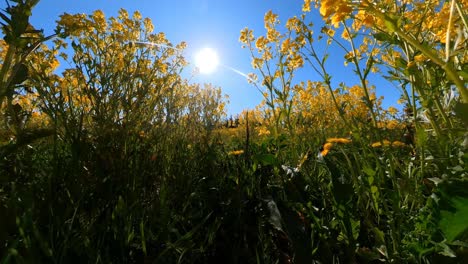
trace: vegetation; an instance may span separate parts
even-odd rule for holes
[[[249,28],[241,30],[240,41],[251,53],[254,72],[249,79],[264,97],[264,102],[255,109],[244,111],[237,120],[227,120],[224,108],[227,101],[219,88],[209,84],[194,84],[181,76],[188,63],[182,55],[186,43],[172,44],[162,32],[155,33],[153,23],[138,12],[131,14],[122,9],[117,16],[108,18],[99,10],[89,15],[63,14],[57,22],[56,35],[46,36],[29,24],[29,17],[38,0],[11,0],[0,14],[4,38],[0,43],[0,255],[0,263],[73,263],[77,262],[120,263],[463,263],[468,261],[468,152],[468,100],[467,1],[358,1],[304,0],[303,13],[291,18],[283,25],[276,14],[269,12],[265,15],[265,35],[255,36]],[[402,112],[394,107],[384,108],[371,79],[375,73],[401,89]],[[327,59],[331,48],[344,50],[344,67],[352,68],[356,82],[335,83]],[[310,70],[318,79],[298,82],[294,77],[300,70]],[[317,30],[311,22],[313,12],[320,12],[326,25]]]

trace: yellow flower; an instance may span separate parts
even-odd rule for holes
[[[97,25],[101,27],[102,28],[106,27],[106,22],[104,13],[100,10],[97,10],[93,12],[92,16]]]
[[[135,11],[133,14],[133,18],[136,20],[141,20],[142,18],[141,13],[139,11]]]
[[[258,131],[258,136],[269,135],[271,134],[269,133],[271,133],[269,129],[265,127],[259,127],[255,129]]]
[[[288,39],[284,40],[282,44],[281,45],[281,53],[285,54],[289,53],[291,47],[291,43],[289,37]]]
[[[324,150],[330,150],[333,146],[333,144],[331,143],[325,143],[323,147]]]
[[[344,39],[349,40],[350,38],[349,32],[345,30],[341,33],[343,34],[340,36]]]
[[[266,37],[260,36],[257,40],[255,44],[256,48],[260,51],[261,51],[265,48],[267,44],[267,40],[264,38]]]
[[[273,13],[270,9],[265,15],[264,18],[265,24],[269,23],[273,24],[277,21],[278,17],[278,15]]]
[[[391,106],[386,110],[392,115],[396,115],[394,114],[398,113],[398,109],[394,108],[396,107]]]
[[[391,120],[387,122],[386,127],[386,128],[391,130],[399,128],[400,124],[397,120]]]
[[[419,62],[424,62],[426,59],[424,55],[420,54],[418,56],[417,54],[414,58],[414,61]]]
[[[240,155],[244,153],[244,150],[234,150],[236,151],[232,151],[228,152],[228,155],[233,155],[235,156]]]
[[[347,144],[353,142],[349,139],[343,138],[328,138],[326,141],[326,142],[331,143],[336,143]]]
[[[320,152],[319,155],[319,156],[323,157],[327,155],[331,149],[332,149],[333,145],[332,143],[325,143],[322,147]]]
[[[152,19],[146,18],[144,20],[144,25],[145,29],[149,32],[153,32],[154,28],[154,26],[151,20]]]
[[[320,13],[323,17],[327,17],[332,14],[334,10],[333,6],[335,6],[332,4],[337,4],[333,2],[335,1],[326,0],[321,2],[320,11]]]
[[[392,141],[392,146],[395,147],[402,147],[406,146],[406,144],[400,141],[394,141],[393,143]]]
[[[382,147],[383,144],[383,146],[387,146],[391,145],[391,142],[388,140],[384,139],[384,140],[381,141],[383,142],[376,142],[371,144],[371,147],[376,148]]]
[[[311,6],[310,8],[311,4],[310,6],[312,0],[304,0],[304,3],[302,7],[302,11],[305,12],[310,12],[311,10]]]
[[[245,29],[241,30],[241,34],[239,38],[239,41],[242,43],[246,43],[252,41],[253,37],[253,31],[248,29],[249,28],[243,28]]]
[[[294,69],[302,67],[304,63],[302,56],[297,53],[295,53],[289,60],[288,67],[292,69]]]

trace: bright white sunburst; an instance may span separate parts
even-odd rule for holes
[[[219,63],[219,61],[218,57],[216,53],[213,49],[209,48],[205,48],[201,50],[195,55],[195,62],[196,66],[200,72],[200,73],[209,74],[215,71]]]

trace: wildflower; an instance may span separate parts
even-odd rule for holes
[[[244,153],[244,150],[234,150],[236,151],[232,151],[228,152],[228,155],[232,155],[236,156],[240,155]]]
[[[249,28],[243,28],[245,29],[241,30],[241,34],[239,40],[242,43],[247,43],[253,40],[253,31],[248,29]]]
[[[371,147],[376,148],[378,148],[384,146],[390,146],[391,144],[391,142],[389,140],[385,139],[384,140],[377,142],[375,142],[371,144]]]
[[[265,127],[259,127],[255,128],[257,131],[259,136],[267,135],[271,135],[269,134],[271,133],[269,129]]]
[[[319,157],[323,157],[327,155],[330,150],[332,149],[333,145],[332,143],[325,143],[321,149],[321,151],[319,153]]]
[[[398,113],[398,109],[394,108],[396,107],[391,106],[386,110],[392,115],[394,115]]]
[[[284,40],[282,44],[281,45],[281,53],[286,54],[288,54],[291,48],[291,42],[289,38],[285,40]]]
[[[264,49],[265,49],[266,45],[267,45],[267,41],[265,37],[261,36],[257,39],[257,40],[255,44],[256,48],[260,51]]]
[[[426,59],[424,55],[420,54],[415,56],[414,57],[414,61],[419,62],[424,62]]]
[[[395,147],[402,147],[406,146],[406,144],[400,141],[394,141],[393,143],[392,141],[392,146]]]
[[[352,142],[350,139],[342,138],[328,138],[326,141],[326,142],[331,143],[335,143],[348,144]]]
[[[304,3],[302,7],[302,11],[305,12],[310,12],[311,10],[311,0],[304,0]]]

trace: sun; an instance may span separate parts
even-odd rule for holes
[[[195,62],[196,66],[200,72],[200,73],[209,74],[215,71],[218,66],[219,62],[218,56],[214,49],[209,48],[205,48],[196,53],[195,58]]]

